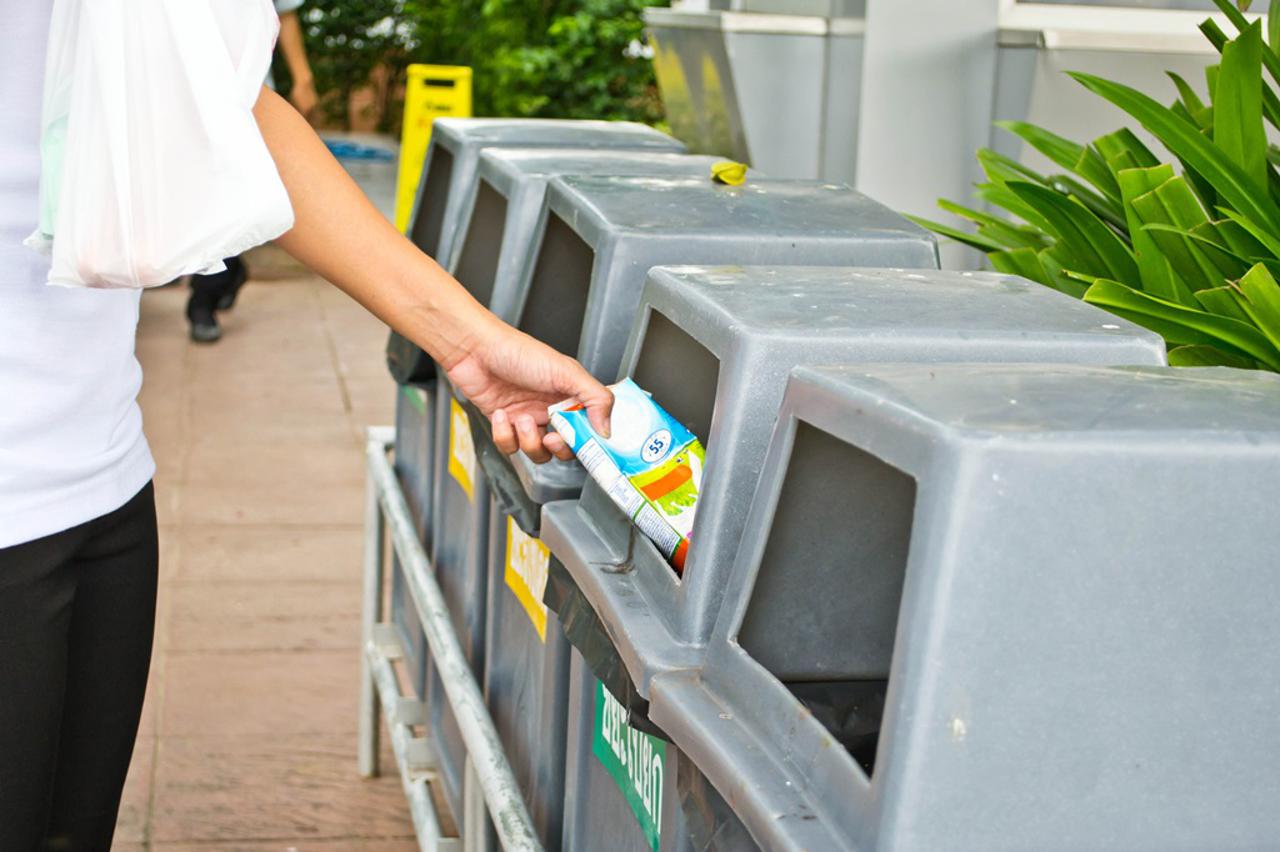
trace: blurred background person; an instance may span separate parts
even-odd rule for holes
[[[191,341],[202,343],[216,342],[222,336],[216,313],[233,307],[240,289],[248,279],[248,267],[241,256],[225,259],[226,268],[223,272],[192,276],[190,282],[191,292],[186,309]],[[310,120],[318,103],[313,73],[308,58],[298,11],[304,0],[273,0],[280,19],[280,30],[277,48],[287,67],[293,82],[288,98],[299,113]],[[267,85],[275,89],[274,78],[268,73]]]

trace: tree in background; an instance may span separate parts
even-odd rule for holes
[[[326,123],[341,127],[349,126],[348,106],[354,97],[371,89],[385,130],[398,130],[405,68],[415,62],[473,67],[475,114],[499,116],[626,119],[657,123],[663,115],[641,18],[643,7],[660,4],[651,0],[310,0],[301,13]],[[284,92],[289,86],[287,71],[276,68]]]

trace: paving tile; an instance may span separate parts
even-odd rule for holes
[[[232,653],[168,653],[165,665],[164,694],[158,729],[163,744],[179,738],[200,738],[228,746],[238,738],[292,734],[318,735],[340,733],[354,737],[359,676],[359,653],[354,649],[347,651]]]
[[[215,583],[336,581],[358,585],[362,565],[363,532],[360,526],[274,528],[242,526],[187,526],[177,533],[181,543],[181,556],[172,575],[176,583]]]
[[[359,579],[353,575],[350,582],[341,584],[272,582],[208,585],[183,585],[171,587],[172,603],[168,613],[167,648],[169,652],[271,650],[350,650],[353,654],[359,649],[361,597]]]
[[[310,736],[280,734],[229,741],[208,738],[162,740],[157,754],[156,789],[150,838],[157,844],[187,841],[259,841],[254,845],[227,848],[261,849],[310,848],[296,844],[262,845],[261,841],[301,840],[305,843],[330,839],[353,844],[348,848],[373,848],[362,840],[412,837],[412,827],[396,776],[390,775],[367,781],[356,773],[354,736],[337,734]]]
[[[188,446],[184,468],[185,481],[192,483],[217,484],[229,482],[251,490],[262,484],[293,481],[300,490],[323,484],[353,484],[362,488],[365,481],[364,460],[361,445],[346,434],[340,434],[326,439],[311,439],[300,434],[293,439],[228,441],[215,438],[193,440]]]
[[[336,840],[293,839],[263,842],[206,843],[156,843],[149,848],[155,852],[314,852],[384,852],[418,852],[419,846],[413,838],[406,837],[402,839],[387,839],[359,838]],[[118,852],[118,846],[112,852]]]
[[[159,466],[156,481],[162,552],[156,647],[137,751],[122,804],[116,850],[407,850],[416,848],[402,793],[395,775],[370,782],[357,778],[354,757],[364,490],[363,425],[392,423],[395,391],[384,366],[385,327],[346,296],[310,274],[273,246],[250,255],[252,278],[233,311],[222,315],[225,338],[213,347],[187,341],[186,286],[150,291],[143,296],[137,351],[146,377],[140,398],[147,433]]]
[[[360,483],[321,483],[307,482],[292,478],[257,484],[252,490],[239,483],[186,483],[177,489],[180,496],[175,499],[175,518],[184,525],[248,524],[263,526],[348,526],[354,520],[363,518],[364,488]]]
[[[123,792],[116,830],[114,849],[125,843],[145,843],[149,815],[155,738],[150,736],[139,736],[134,752]]]

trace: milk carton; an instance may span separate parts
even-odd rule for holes
[[[705,458],[704,448],[693,434],[664,410],[629,378],[612,386],[615,402],[611,419],[611,436],[603,439],[591,426],[585,408],[571,401],[550,408],[550,426],[565,439],[587,471],[640,530],[651,539],[678,572],[682,572],[690,540]]]

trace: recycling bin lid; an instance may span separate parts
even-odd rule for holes
[[[911,835],[919,848],[982,848],[992,836],[1013,847],[1061,850],[1103,846],[1180,845],[1209,848],[1227,834],[1247,847],[1274,835],[1280,822],[1260,803],[1275,791],[1269,699],[1277,686],[1280,640],[1271,604],[1280,594],[1280,577],[1272,568],[1280,534],[1228,495],[1249,494],[1255,506],[1271,506],[1280,489],[1280,375],[1222,368],[1009,364],[884,365],[798,368],[793,374],[709,652],[698,668],[658,674],[651,687],[650,717],[700,766],[768,848],[863,849],[879,837]],[[878,641],[892,654],[892,665],[873,677],[839,668]]]
[[[713,182],[709,179],[670,177],[621,177],[564,175],[554,179],[549,189],[548,207],[558,214],[575,215],[574,228],[591,243],[608,234],[676,235],[701,240],[740,239],[744,231],[775,239],[793,233],[811,240],[860,234],[866,239],[929,239],[926,231],[882,204],[845,185],[821,181],[756,178],[734,187]]]
[[[433,124],[433,134],[440,133],[440,139],[452,142],[463,140],[483,146],[494,143],[515,144],[525,146],[578,144],[584,146],[625,143],[627,147],[651,147],[661,150],[683,149],[683,145],[669,135],[642,123],[624,121],[509,118],[439,118]]]

